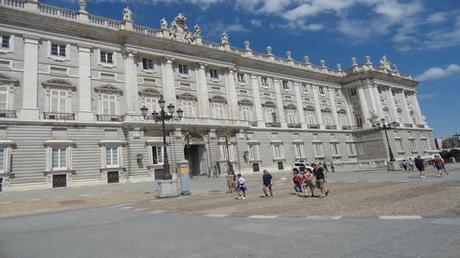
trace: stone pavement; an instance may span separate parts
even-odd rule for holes
[[[104,205],[120,203],[133,202],[144,200],[155,199],[156,184],[151,182],[143,183],[115,184],[70,188],[39,190],[20,192],[8,192],[0,193],[0,216],[23,213],[72,208],[78,208],[97,205]],[[359,172],[347,171],[339,171],[330,174],[329,182],[336,182],[353,183],[364,182],[371,183],[394,182],[428,182],[437,183],[447,181],[460,181],[460,165],[456,164],[448,167],[452,173],[448,176],[437,178],[433,170],[428,170],[426,179],[421,179],[416,176],[416,172],[388,172],[380,170],[370,171],[359,170]],[[214,193],[222,193],[226,190],[225,181],[225,176],[218,177],[220,178],[194,177],[191,181],[191,187],[193,195],[211,195]],[[286,192],[291,190],[291,173],[287,171],[281,172],[273,172],[275,188],[284,188]],[[261,173],[256,173],[245,176],[247,180],[249,188],[252,193],[256,192],[260,193],[261,187],[260,181]]]

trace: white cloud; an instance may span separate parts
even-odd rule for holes
[[[253,25],[253,26],[258,28],[263,26],[263,24],[261,20],[256,19],[252,19],[251,21],[250,19],[250,24]]]
[[[438,79],[449,77],[458,74],[460,74],[460,65],[455,64],[451,64],[444,68],[438,67],[434,67],[430,68],[424,72],[420,75],[416,77],[416,80],[423,81]]]

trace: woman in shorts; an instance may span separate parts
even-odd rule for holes
[[[314,182],[315,178],[311,170],[309,169],[308,168],[304,174],[304,185],[303,185],[305,196],[307,192],[307,188],[309,188],[311,193],[311,197],[314,197]]]

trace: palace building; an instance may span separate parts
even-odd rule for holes
[[[141,108],[145,105],[150,113],[159,111],[160,98],[183,110],[183,119],[166,122],[168,160],[174,177],[177,162],[188,159],[192,176],[209,174],[214,167],[225,173],[230,163],[237,172],[252,173],[266,168],[272,171],[288,169],[298,160],[333,163],[337,166],[375,167],[387,165],[390,145],[397,160],[417,155],[428,156],[432,152],[433,132],[422,115],[416,96],[417,81],[403,74],[385,56],[375,65],[368,56],[361,64],[354,57],[348,70],[339,65],[334,69],[328,68],[322,59],[319,65],[312,65],[307,57],[301,62],[294,60],[289,51],[284,58],[276,57],[269,46],[264,54],[252,50],[249,42],[244,42],[244,49],[232,47],[228,36],[224,31],[219,44],[202,39],[199,24],[190,30],[182,13],[169,22],[162,18],[157,29],[136,24],[128,7],[122,12],[122,20],[113,20],[86,12],[86,1],[80,0],[80,10],[70,10],[40,3],[36,0],[0,0],[0,183],[4,191],[125,182],[153,181],[163,173],[164,156],[161,125],[141,115]],[[374,124],[383,118],[393,125],[388,131],[389,146],[383,130]]]

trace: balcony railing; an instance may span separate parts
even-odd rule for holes
[[[14,110],[0,110],[0,118],[17,118],[16,113],[16,111]]]
[[[425,124],[417,124],[417,127],[420,128],[425,128],[426,127]]]
[[[235,119],[226,119],[210,118],[190,117],[184,117],[177,123],[182,123],[194,125],[204,125],[225,126],[231,126],[244,127],[248,127],[250,126],[248,121]]]
[[[124,116],[120,115],[112,115],[98,114],[96,115],[97,121],[112,122],[120,122],[124,121]]]
[[[348,125],[342,125],[342,130],[351,130],[354,128],[352,126]]]
[[[269,122],[267,122],[266,125],[266,127],[274,127],[278,128],[281,127],[281,123]]]
[[[258,126],[258,122],[256,121],[251,121],[253,122],[249,122],[249,125],[253,127],[257,127]]]
[[[333,130],[337,129],[337,126],[335,125],[326,125],[325,128],[328,129]]]
[[[320,125],[318,124],[309,124],[306,126],[310,129],[319,129],[320,127]]]
[[[48,112],[44,112],[43,114],[43,118],[47,120],[75,120],[75,114],[73,113],[66,113]]]
[[[295,123],[288,123],[288,128],[301,128],[301,124]]]
[[[413,126],[413,124],[409,123],[404,123],[404,127],[408,128],[412,128]]]
[[[0,0],[0,4],[15,8],[24,8],[25,4],[26,3],[22,0]]]

